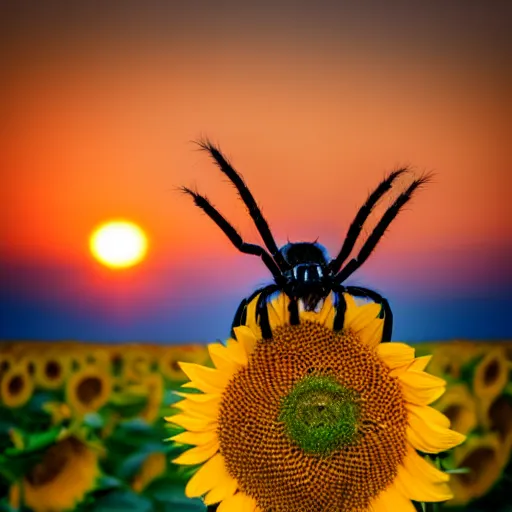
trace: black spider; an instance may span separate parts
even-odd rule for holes
[[[429,180],[428,175],[415,179],[392,203],[363,244],[357,256],[345,263],[355,245],[364,224],[376,204],[391,187],[394,181],[409,170],[405,168],[390,173],[369,196],[350,226],[340,251],[336,258],[329,260],[326,249],[316,242],[289,243],[278,249],[268,224],[241,175],[234,169],[216,146],[206,140],[197,143],[201,149],[208,151],[219,168],[233,183],[246,206],[262,238],[267,249],[259,245],[246,243],[237,231],[205,197],[183,186],[181,190],[192,197],[197,205],[220,227],[237,249],[243,253],[259,256],[273,275],[274,283],[256,290],[252,295],[241,302],[235,315],[232,327],[246,324],[247,306],[259,293],[256,315],[264,338],[269,340],[272,336],[268,315],[267,302],[275,292],[285,292],[290,299],[290,324],[299,324],[299,300],[306,311],[313,311],[330,292],[334,292],[336,312],[334,322],[334,330],[343,330],[346,307],[343,292],[371,300],[381,305],[380,317],[384,319],[383,341],[391,340],[393,316],[388,301],[378,293],[366,288],[354,286],[343,286],[343,282],[366,261],[393,220],[419,187]]]

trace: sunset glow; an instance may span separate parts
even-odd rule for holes
[[[147,251],[147,239],[141,228],[132,222],[122,221],[112,221],[102,225],[93,232],[90,241],[90,248],[93,255],[100,263],[113,268],[126,268],[134,266],[144,259]]]
[[[157,0],[147,8],[133,2],[69,3],[37,2],[37,11],[22,9],[14,1],[3,15],[10,30],[3,30],[5,61],[2,85],[3,110],[0,242],[1,338],[185,342],[224,340],[241,300],[273,279],[259,257],[241,254],[214,222],[179,190],[185,186],[204,195],[248,244],[265,244],[235,189],[212,161],[193,141],[208,139],[218,145],[250,189],[272,231],[276,244],[317,240],[335,258],[360,207],[388,173],[408,165],[415,176],[433,172],[434,178],[396,217],[371,256],[344,285],[368,287],[387,297],[396,320],[395,339],[407,341],[512,337],[511,300],[512,217],[509,213],[512,182],[509,136],[510,70],[503,64],[510,55],[509,2],[418,2],[313,2],[202,2],[168,2]],[[404,179],[377,206],[349,258],[355,257],[382,214],[409,182]],[[140,226],[127,234],[95,230],[112,221],[132,221]]]

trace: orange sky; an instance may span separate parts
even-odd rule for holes
[[[151,1],[37,3],[27,9],[11,2],[0,18],[0,120],[0,266],[2,314],[0,337],[19,338],[122,340],[206,340],[225,335],[239,300],[270,276],[258,259],[239,255],[213,223],[175,189],[181,185],[198,187],[251,242],[258,242],[257,233],[234,191],[204,153],[197,152],[190,141],[206,135],[218,143],[245,178],[273,228],[277,242],[317,239],[335,255],[359,206],[388,171],[405,164],[436,173],[434,181],[421,191],[393,224],[375,252],[351,282],[379,290],[393,303],[398,339],[510,336],[510,261],[512,257],[512,216],[508,213],[512,183],[511,138],[510,1],[353,2],[262,0],[257,2]],[[119,216],[138,222],[147,232],[150,246],[147,261],[128,271],[114,272],[93,261],[88,248],[88,236],[98,223]]]
[[[211,25],[182,26],[176,32],[152,34],[150,25],[120,24],[114,32],[90,23],[76,33],[68,26],[59,33],[42,30],[24,33],[22,27],[9,40],[8,77],[3,86],[4,114],[2,194],[1,251],[10,260],[59,262],[87,260],[87,237],[97,222],[122,215],[140,223],[149,233],[153,261],[180,261],[206,246],[212,254],[227,255],[234,252],[220,232],[173,189],[179,185],[196,185],[253,241],[256,234],[233,193],[206,156],[195,151],[189,141],[205,134],[220,144],[249,183],[280,240],[322,237],[335,252],[356,209],[385,173],[402,164],[436,172],[436,179],[399,218],[382,245],[384,258],[404,254],[426,260],[439,258],[447,247],[511,247],[512,222],[506,212],[510,187],[510,152],[506,150],[506,78],[497,58],[489,60],[492,44],[478,45],[465,33],[449,35],[450,26],[438,26],[443,45],[432,35],[409,28],[405,39],[370,37],[375,21],[360,22],[362,30],[321,31],[321,18],[307,38],[303,37],[303,20],[287,20],[277,13],[275,27],[271,22],[262,33],[256,23],[248,30],[224,31],[232,20]]]

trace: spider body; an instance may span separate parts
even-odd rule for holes
[[[390,189],[397,178],[406,173],[408,169],[399,169],[389,174],[368,197],[351,224],[339,253],[334,259],[330,259],[326,249],[318,242],[290,242],[278,249],[267,222],[242,177],[230,164],[218,148],[209,142],[199,142],[200,148],[209,152],[220,169],[233,183],[253,220],[267,248],[245,242],[237,231],[204,196],[183,186],[182,191],[191,196],[196,204],[216,223],[240,252],[259,256],[273,275],[274,283],[258,289],[249,297],[242,300],[235,314],[232,327],[247,324],[247,305],[259,294],[256,310],[256,321],[260,325],[264,339],[273,338],[268,316],[267,303],[276,293],[285,293],[290,299],[290,324],[298,324],[300,320],[299,310],[314,311],[329,294],[333,292],[336,311],[333,328],[338,331],[343,329],[346,306],[343,294],[347,293],[353,296],[371,300],[381,305],[380,317],[384,319],[383,341],[391,341],[393,317],[388,301],[378,293],[367,288],[343,285],[344,281],[366,261],[393,220],[419,187],[429,180],[428,175],[416,179],[394,200],[363,244],[357,256],[347,261],[354,248],[364,224],[377,203]]]
[[[290,297],[294,297],[303,301],[304,308],[309,311],[314,310],[321,299],[327,295],[332,287],[332,274],[328,268],[328,255],[326,249],[316,242],[311,243],[305,242],[299,242],[295,243],[289,243],[280,248],[280,252],[289,268],[282,273],[286,281],[282,288]]]

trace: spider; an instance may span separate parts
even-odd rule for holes
[[[391,341],[393,322],[393,316],[388,300],[375,291],[360,286],[343,286],[345,280],[364,264],[392,222],[417,189],[429,181],[430,175],[425,175],[416,179],[394,200],[363,244],[357,256],[347,261],[357,241],[363,226],[377,203],[390,188],[397,178],[407,172],[407,168],[398,169],[390,173],[369,196],[358,212],[350,226],[339,253],[334,259],[330,259],[326,249],[318,242],[306,242],[288,243],[278,248],[268,224],[243,178],[231,165],[217,146],[207,140],[197,142],[200,148],[208,152],[220,169],[234,185],[247,208],[266,247],[245,242],[238,232],[211,203],[206,197],[186,187],[181,187],[182,191],[192,197],[196,205],[212,219],[240,252],[260,257],[273,276],[275,282],[256,290],[251,296],[242,300],[234,316],[232,328],[247,323],[247,306],[257,295],[256,320],[261,327],[263,339],[272,339],[272,334],[268,316],[267,303],[276,293],[283,292],[290,298],[290,325],[298,324],[300,320],[299,309],[315,311],[328,294],[333,292],[336,311],[333,330],[343,330],[346,305],[343,293],[373,301],[381,305],[380,317],[384,320],[382,342]]]

